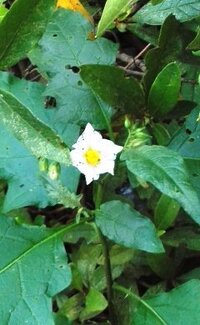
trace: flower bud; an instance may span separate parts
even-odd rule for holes
[[[45,158],[41,157],[40,159],[39,157],[39,170],[42,172],[47,172],[48,170],[48,160]]]
[[[125,115],[124,127],[127,129],[130,129],[132,123],[131,122],[128,116],[129,115]]]
[[[121,32],[122,32],[122,33],[126,31],[127,27],[127,24],[123,22],[118,22],[116,25],[117,29]]]
[[[48,176],[49,176],[51,180],[57,180],[59,178],[60,172],[60,164],[56,162],[51,162],[53,163],[50,163],[48,170]]]

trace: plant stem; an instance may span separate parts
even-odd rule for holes
[[[104,262],[104,267],[106,280],[107,290],[108,307],[109,311],[109,315],[110,321],[112,325],[117,325],[117,324],[114,307],[113,302],[113,295],[112,286],[113,282],[112,278],[111,265],[110,261],[109,250],[106,239],[99,228],[97,227],[96,227],[98,235],[100,239],[102,246],[103,250]]]
[[[100,240],[101,241],[104,259],[104,268],[106,280],[107,292],[108,305],[109,313],[109,318],[112,325],[117,325],[117,323],[113,302],[113,298],[112,283],[113,285],[111,266],[109,253],[109,249],[106,238],[105,237],[95,223],[95,227]],[[97,191],[96,195],[95,204],[96,209],[99,209],[102,200],[103,190],[102,184],[99,182],[97,187]]]

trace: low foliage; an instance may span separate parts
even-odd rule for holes
[[[81,324],[144,325],[165,324],[174,325],[199,324],[200,256],[200,95],[200,34],[199,29],[200,5],[198,0],[187,1],[161,0],[90,0],[86,1],[62,0],[35,0],[30,3],[25,0],[15,0],[10,7],[10,1],[0,1],[0,148],[0,290],[1,294],[0,315],[1,325],[30,324]],[[86,145],[82,145],[86,125],[90,132]],[[80,170],[87,176],[86,181]]]

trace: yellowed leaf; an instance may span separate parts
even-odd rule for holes
[[[91,22],[93,23],[93,19],[88,12],[83,6],[80,2],[79,0],[58,0],[57,3],[57,7],[60,8],[64,8],[66,9],[80,12],[81,14]]]

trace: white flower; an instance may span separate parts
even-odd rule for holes
[[[91,183],[93,180],[97,180],[101,174],[108,172],[113,175],[114,173],[114,162],[117,154],[121,151],[123,147],[116,145],[111,141],[106,139],[103,139],[100,133],[94,130],[94,129],[90,123],[88,123],[84,131],[78,139],[76,143],[72,147],[73,149],[70,154],[72,162],[72,165],[79,169],[79,171],[85,175],[87,184]]]

